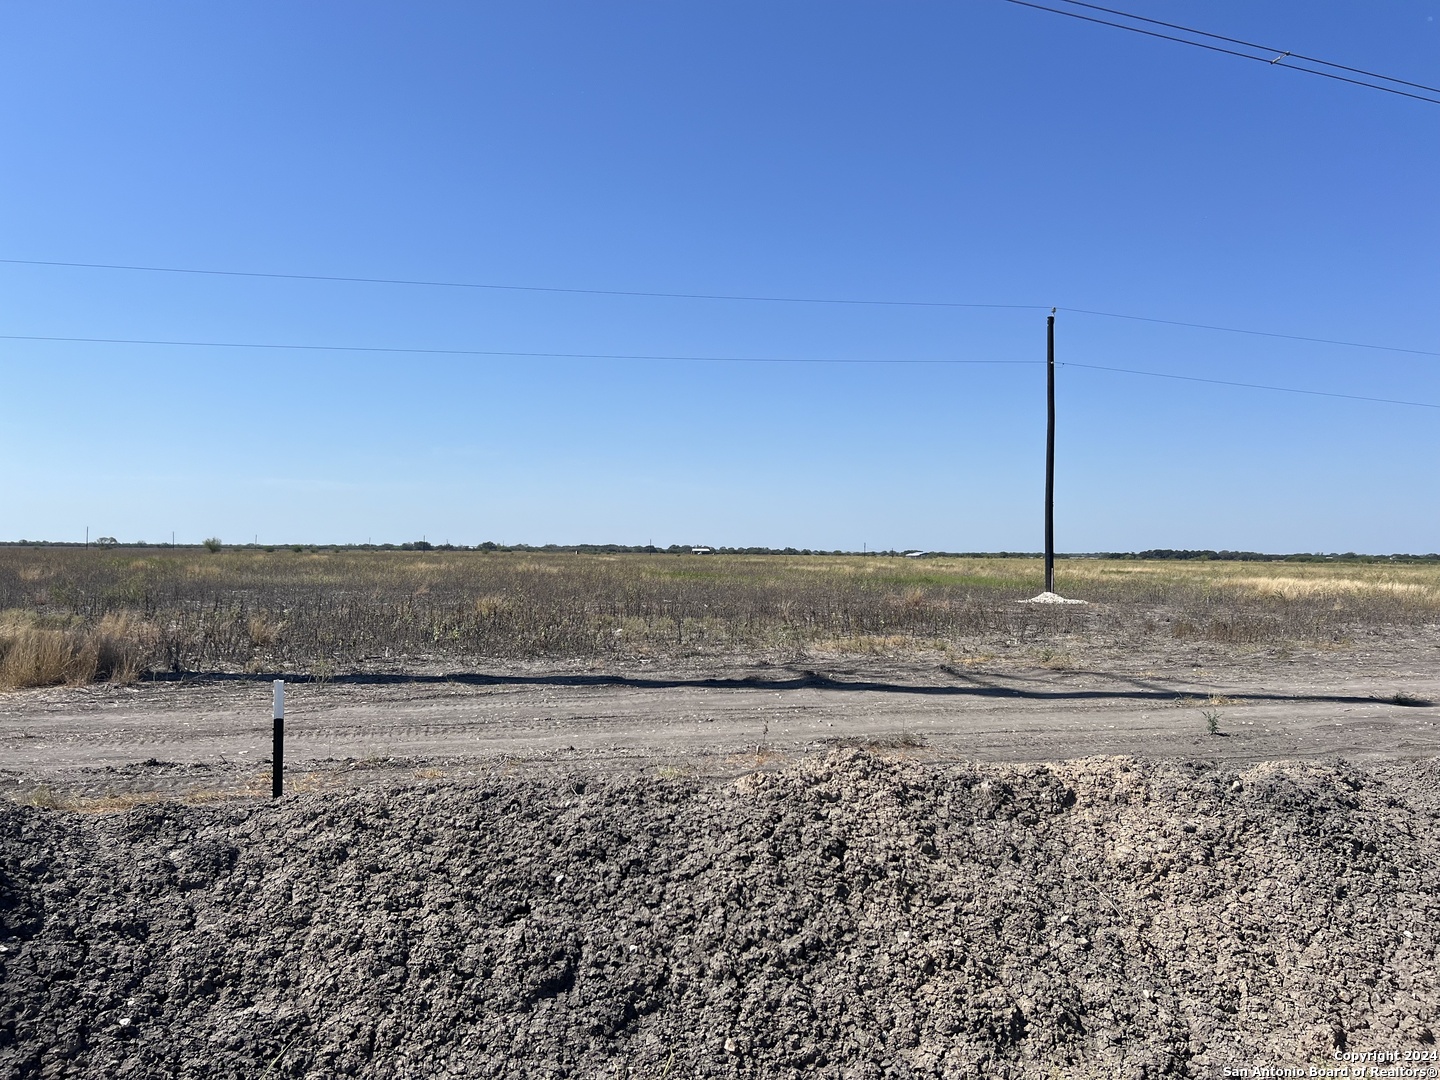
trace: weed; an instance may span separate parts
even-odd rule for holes
[[[1396,693],[1389,699],[1391,704],[1404,707],[1426,707],[1433,703],[1429,701],[1409,694],[1402,691]]]
[[[166,800],[167,794],[157,791],[136,791],[132,792],[109,792],[101,796],[66,798],[64,809],[80,813],[97,815],[126,812],[142,806]]]
[[[1206,722],[1207,733],[1212,736],[1218,736],[1222,734],[1219,728],[1221,717],[1220,711],[1211,709],[1213,710],[1204,710],[1202,714]]]
[[[976,667],[995,662],[996,656],[993,652],[983,652],[973,655],[960,655],[952,650],[947,653],[950,665],[957,665],[967,667]]]
[[[68,809],[68,801],[55,794],[47,785],[37,785],[24,793],[19,800],[23,805],[43,809]]]
[[[895,735],[862,737],[854,736],[838,737],[826,740],[831,746],[871,750],[890,749],[913,749],[925,747],[927,742],[923,735],[907,731]]]
[[[1037,659],[1042,666],[1052,670],[1068,670],[1074,666],[1073,658],[1067,653],[1046,647],[1040,650],[1037,655]]]
[[[282,626],[279,621],[274,619],[267,611],[257,611],[250,614],[247,620],[247,629],[251,644],[257,647],[265,647],[273,645],[279,637]]]

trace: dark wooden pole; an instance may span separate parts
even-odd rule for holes
[[[1055,317],[1053,312],[1047,319],[1047,426],[1045,504],[1045,591],[1054,593],[1054,522],[1053,517],[1055,442],[1055,354],[1054,333]]]

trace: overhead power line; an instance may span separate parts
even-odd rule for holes
[[[1012,4],[1147,36],[1308,74],[1314,75],[1431,104],[1440,105],[1440,88],[1383,75],[1344,65],[1316,59],[1287,50],[1281,50],[1120,11],[1074,0],[1057,0],[1078,7],[1113,14],[1125,19],[1170,28],[1186,34],[1234,44],[1253,51],[1246,52],[1209,43],[1081,13],[1027,0],[1005,0]],[[1360,75],[1366,78],[1356,78],[1336,73],[1342,71]],[[1417,93],[1399,87],[1411,87],[1423,92]]]
[[[845,298],[807,297],[696,293],[585,288],[330,275],[43,260],[0,258],[0,264],[146,272],[166,274],[427,287],[629,297],[860,306],[1045,311],[1054,305]],[[1428,356],[1440,356],[1440,351],[1325,338],[1061,306],[1058,310],[1078,314],[1304,342]]]
[[[0,340],[96,344],[376,354],[653,361],[669,362],[858,365],[978,365],[1039,366],[1046,362],[1038,360],[824,358],[601,353],[336,345],[257,342],[203,341],[168,339],[140,339],[41,335],[0,335]],[[1234,381],[1073,362],[1061,362],[1056,365],[1125,374],[1360,401],[1440,409],[1438,404]]]
[[[40,260],[0,259],[0,263],[7,264],[138,271],[173,274],[413,286],[484,290],[512,291],[648,298],[720,300],[808,304],[948,308],[1045,310],[1051,305],[860,299],[674,292],[564,287],[410,279],[227,270]]]
[[[713,363],[817,364],[914,364],[1035,365],[1043,362],[1036,360],[870,358],[718,356],[495,350],[300,344],[286,343],[175,340],[0,334],[0,340],[73,343],[264,350],[453,356],[618,360]]]
[[[1440,403],[1421,402],[1305,389],[1267,384],[1261,384],[1141,370],[1073,362],[1057,362],[1057,366],[1067,366],[1085,369],[1209,384],[1360,401],[1436,409],[1440,409]]]
[[[1154,25],[1161,26],[1274,54],[1278,51],[1275,47],[1262,45],[1154,19],[1135,15],[1078,0],[1060,0],[1069,5],[1107,13]],[[1439,94],[1440,88],[1396,78],[1345,65],[1319,59],[1287,50],[1281,54],[1281,58],[1290,58],[1370,77]]]
[[[1069,313],[1190,328],[1319,344],[1323,344],[1424,356],[1440,356],[1440,351],[1419,349],[1264,331],[1143,316],[1074,308],[1061,307],[1057,310]]]

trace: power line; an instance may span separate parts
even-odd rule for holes
[[[1440,404],[1321,391],[1265,384],[1260,384],[1140,370],[1072,362],[1064,362],[1057,365],[1093,370],[1228,386],[1343,399],[1436,409],[1440,409]]]
[[[151,346],[387,354],[574,359],[662,361],[669,362],[799,364],[1037,365],[1043,362],[1036,360],[948,359],[909,359],[824,358],[631,354],[430,348],[295,344],[291,343],[208,341],[161,339],[140,339],[0,334],[0,340],[73,343],[141,345]]]
[[[674,292],[562,287],[408,279],[224,270],[156,266],[15,259],[0,259],[3,264],[137,271],[172,274],[415,286],[448,288],[650,298],[718,300],[806,304],[912,307],[1032,310],[1046,310],[1050,305],[973,303],[904,300],[884,300]]]
[[[0,335],[0,340],[98,344],[380,354],[614,360],[714,363],[923,365],[980,365],[1035,366],[1045,363],[1039,360],[818,358],[597,353],[425,348],[179,340],[171,339],[137,339],[36,335]],[[1361,401],[1440,409],[1440,404],[1321,391],[1073,362],[1058,362],[1060,366],[1219,385]]]
[[[1165,27],[1274,54],[1279,53],[1279,59],[1291,58],[1423,90],[1440,94],[1440,87],[1426,85],[1300,54],[1289,50],[1281,51],[1276,48],[1208,32],[1142,16],[1135,15],[1079,0],[1060,0],[1066,4],[1103,12],[1146,23]]]
[[[132,271],[184,275],[395,285],[429,287],[631,297],[810,304],[1044,311],[1052,305],[974,303],[931,301],[687,293],[655,291],[621,290],[367,277],[156,266],[0,258],[0,264]],[[1370,343],[1313,337],[1086,309],[1060,307],[1071,313],[1313,343],[1428,356],[1440,356],[1440,352]]]
[[[1197,323],[1085,309],[1060,307],[1058,310],[1070,313],[1199,329],[1320,344],[1324,344],[1425,356],[1440,356],[1440,351],[1425,350],[1306,336]]]
[[[1261,56],[1126,24],[1049,6],[1028,0],[1004,0],[1009,3],[1160,39],[1304,73],[1310,74],[1431,104],[1440,105],[1440,98],[1428,96],[1309,67],[1286,63],[1285,59],[1301,59],[1298,55],[1288,51],[1275,55]],[[1262,48],[1218,35],[1176,27],[1187,32],[1238,43],[1257,49]],[[1385,76],[1372,76],[1391,82],[1407,85],[1419,86],[1428,91],[1440,93],[1432,88]],[[1123,12],[1114,12],[1127,18],[1169,26],[1175,25],[1146,19]],[[1307,61],[1346,70],[1359,71],[1340,65],[1331,65],[1324,61]],[[1081,6],[1108,11],[1112,11],[1086,4]]]

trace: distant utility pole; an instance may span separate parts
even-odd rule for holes
[[[1045,592],[1054,593],[1054,528],[1053,511],[1054,489],[1055,433],[1055,308],[1047,319],[1047,433],[1046,456],[1045,508]]]

